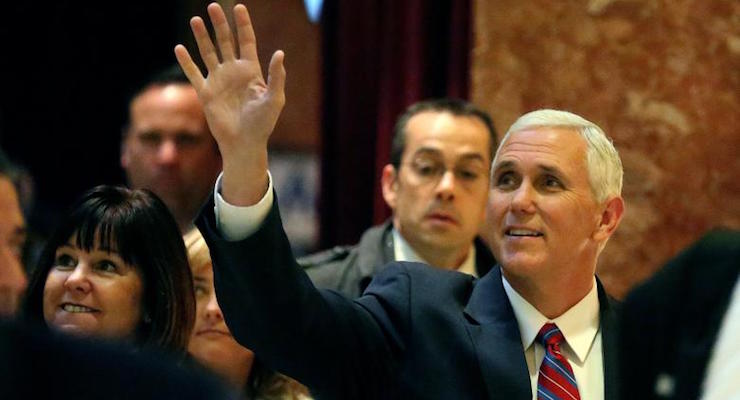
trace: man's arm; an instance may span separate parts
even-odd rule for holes
[[[408,291],[398,287],[401,299],[384,300],[371,298],[362,305],[350,301],[335,293],[320,293],[296,263],[281,224],[276,203],[272,206],[265,220],[259,222],[255,233],[226,238],[209,203],[196,221],[208,244],[213,260],[216,292],[228,325],[237,340],[251,349],[270,366],[290,375],[331,398],[384,398],[395,389],[391,383],[396,374],[395,354],[402,348],[397,327],[407,324],[395,322],[405,319]],[[226,203],[237,206],[253,206],[263,198],[268,187],[267,158],[267,142],[284,103],[284,84],[283,53],[278,51],[272,56],[267,83],[263,80],[256,52],[256,42],[246,8],[240,4],[233,9],[237,29],[236,47],[232,47],[230,30],[222,9],[216,3],[208,6],[221,55],[219,59],[202,20],[196,16],[190,21],[199,50],[209,73],[205,79],[185,48],[179,44],[175,50],[179,62],[198,94],[203,105],[208,123],[222,153],[224,170],[221,182],[221,194]],[[408,287],[402,276],[398,281],[387,285]]]

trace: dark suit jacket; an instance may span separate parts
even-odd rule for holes
[[[275,205],[259,230],[247,239],[231,243],[221,238],[216,229],[212,205],[207,205],[197,222],[209,246],[214,264],[216,292],[228,325],[236,339],[276,369],[303,382],[320,398],[361,399],[484,399],[530,400],[532,396],[518,326],[501,281],[500,270],[497,266],[479,280],[460,273],[436,269],[417,263],[393,263],[376,276],[361,298],[351,301],[334,291],[318,291],[294,260]],[[613,332],[614,314],[603,290],[599,286],[604,352],[606,399],[616,400],[615,340]]]
[[[314,254],[300,258],[298,262],[303,268],[317,287],[336,290],[351,298],[359,297],[375,275],[381,271],[388,263],[395,261],[392,225],[389,220],[384,223],[370,228],[364,232],[358,244],[353,246],[339,246]],[[497,263],[495,259],[488,248],[480,238],[476,238],[474,244],[476,251],[475,265],[477,274],[482,277]]]
[[[622,321],[623,370],[624,384],[622,391],[624,400],[645,399],[698,399],[706,368],[733,289],[737,283],[740,270],[740,231],[715,231],[709,233],[669,262],[649,280],[634,289],[625,300]],[[656,385],[662,387],[656,393]]]

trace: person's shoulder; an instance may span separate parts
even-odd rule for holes
[[[397,281],[401,278],[406,281],[410,287],[423,293],[433,293],[461,287],[472,287],[476,280],[473,276],[455,271],[433,267],[423,263],[398,261],[387,264],[385,268],[375,276],[372,284],[380,284],[391,281]]]
[[[301,257],[297,259],[299,265],[306,270],[320,268],[329,264],[335,264],[345,260],[356,247],[357,246],[334,246],[333,248],[321,251]]]

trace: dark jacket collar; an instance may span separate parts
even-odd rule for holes
[[[484,349],[497,343],[502,353],[501,357],[507,357],[512,363],[511,368],[519,371],[528,376],[522,350],[520,331],[511,305],[503,287],[500,266],[496,265],[488,274],[476,281],[469,301],[464,310],[464,314],[470,323],[469,330],[473,339],[479,348]],[[600,329],[602,336],[605,400],[619,400],[618,332],[617,321],[618,303],[606,293],[598,277],[596,277],[600,311]],[[511,394],[511,399],[522,395],[516,384],[506,385],[486,379],[490,392],[503,391]],[[495,376],[500,372],[500,366],[494,363],[487,365],[483,363],[481,367],[484,371],[484,376]],[[487,375],[485,370],[498,371]],[[509,349],[516,349],[522,357]],[[502,343],[506,343],[511,348],[506,348]],[[519,375],[514,374],[514,379],[518,379]]]
[[[393,226],[389,218],[383,224],[371,227],[363,234],[358,244],[358,252],[357,265],[363,277],[369,277],[373,276],[381,270],[386,264],[395,260],[393,233],[392,235]],[[488,247],[480,237],[476,237],[474,241],[476,252],[475,266],[479,277],[482,277],[488,273],[497,262]]]

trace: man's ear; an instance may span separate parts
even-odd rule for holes
[[[604,242],[611,236],[618,226],[623,216],[624,210],[624,200],[618,196],[607,201],[605,208],[601,215],[601,219],[598,227],[594,235],[594,239],[599,242]]]
[[[398,181],[397,182],[398,177],[397,172],[394,166],[388,163],[382,170],[381,181],[382,193],[385,201],[389,207],[393,210],[395,210],[396,206],[397,191]]]
[[[126,169],[128,166],[130,161],[128,153],[127,142],[128,142],[128,138],[129,137],[125,136],[124,137],[121,141],[120,152],[120,164],[123,169]],[[128,135],[125,132],[124,135]]]

